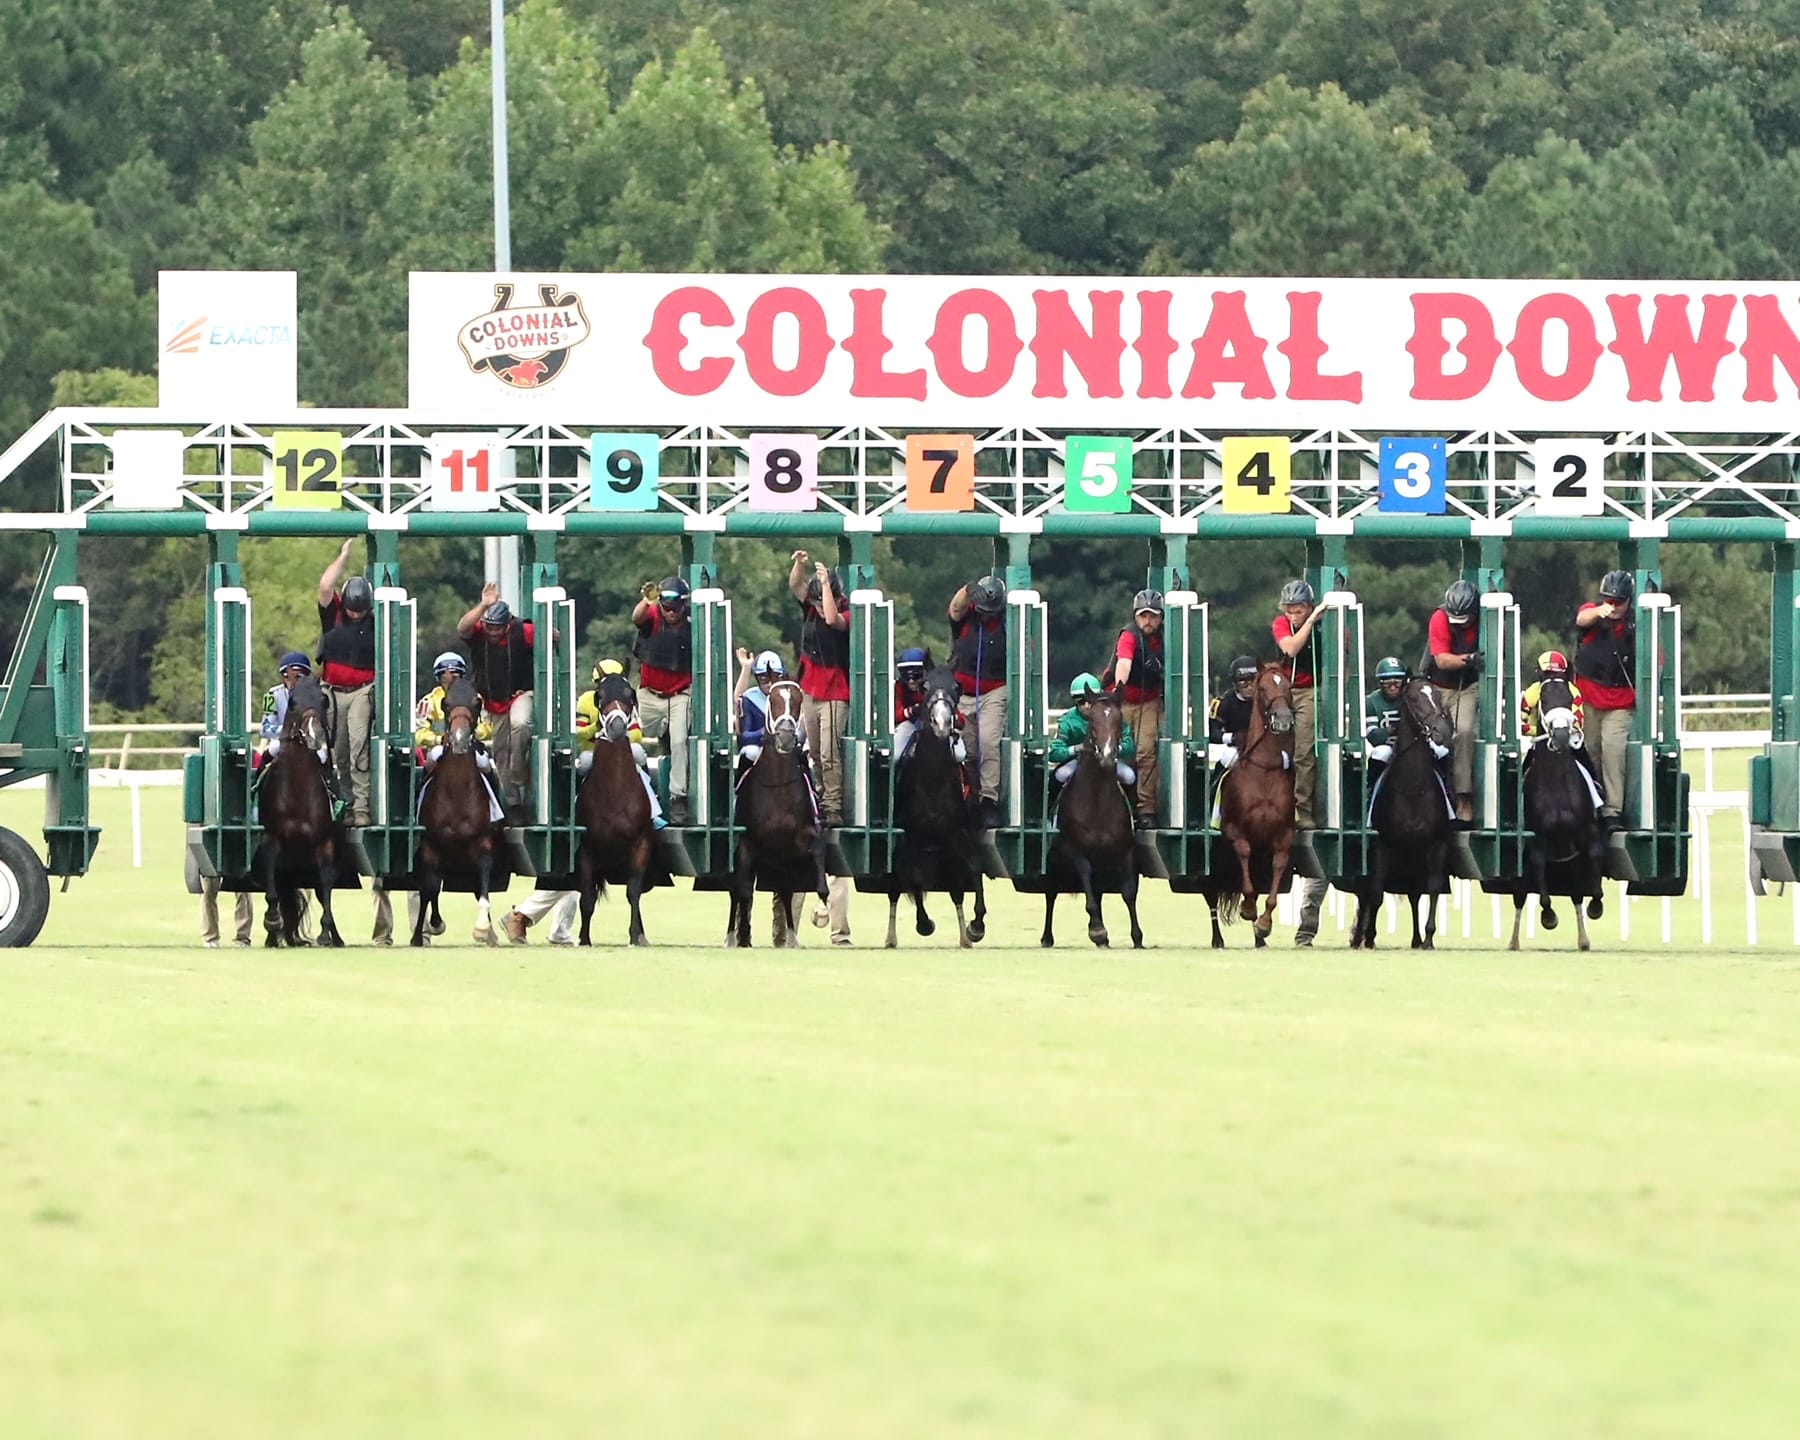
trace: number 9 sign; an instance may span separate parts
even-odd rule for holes
[[[1072,435],[1065,439],[1064,469],[1065,473],[1064,508],[1070,512],[1091,513],[1125,513],[1130,510],[1133,475],[1133,447],[1129,437],[1087,436]]]
[[[1440,437],[1385,437],[1379,443],[1379,510],[1386,513],[1443,514],[1447,510],[1446,487],[1447,472],[1446,441]]]
[[[822,442],[819,436],[799,434],[754,434],[748,438],[748,507],[757,510],[799,512],[816,510],[818,503],[818,458]]]
[[[657,509],[660,472],[660,436],[648,433],[595,433],[590,440],[590,462],[591,476],[589,509],[605,511],[648,511]]]

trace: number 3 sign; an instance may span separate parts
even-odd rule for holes
[[[1383,437],[1379,447],[1379,510],[1388,513],[1443,514],[1446,510],[1446,441],[1440,437]]]
[[[757,434],[749,436],[747,448],[749,473],[747,505],[756,510],[796,512],[816,510],[818,503],[818,458],[822,442],[819,436],[796,434]]]
[[[1531,447],[1536,483],[1536,510],[1538,514],[1554,516],[1593,516],[1601,514],[1603,509],[1602,483],[1608,451],[1605,442],[1597,439],[1553,439],[1539,441]]]

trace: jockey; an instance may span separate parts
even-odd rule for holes
[[[1237,762],[1239,741],[1246,735],[1252,716],[1252,689],[1258,673],[1257,662],[1250,655],[1241,655],[1232,661],[1228,673],[1232,688],[1212,701],[1209,714],[1209,742],[1220,771],[1228,770]]]
[[[738,708],[739,771],[743,771],[760,756],[767,729],[769,692],[776,682],[786,678],[785,665],[779,654],[769,649],[755,655],[741,646],[736,653],[741,667],[734,697]],[[803,726],[800,737],[803,750],[807,742]]]
[[[261,766],[278,754],[282,746],[291,691],[300,681],[313,673],[308,657],[300,652],[289,652],[281,657],[278,669],[280,681],[265,693],[259,730],[266,747],[257,767],[260,778]],[[326,787],[332,802],[334,819],[341,817],[346,804],[339,793],[328,741],[316,752],[325,772]]]
[[[1571,677],[1571,665],[1562,651],[1544,651],[1538,658],[1538,679],[1526,688],[1521,698],[1520,733],[1528,747],[1523,764],[1529,766],[1535,749],[1529,743],[1548,734],[1550,720],[1557,716],[1560,706],[1545,710],[1542,703],[1542,688],[1547,681],[1561,681],[1567,686],[1571,716],[1571,745],[1586,774],[1598,808],[1602,803],[1599,785],[1601,777],[1593,755],[1584,740],[1585,711],[1582,693]]]
[[[603,690],[609,700],[617,687],[623,687],[630,700],[630,721],[627,732],[635,764],[649,800],[654,830],[667,828],[667,822],[648,764],[638,712],[637,695],[626,677],[624,664],[613,658],[603,658],[595,663],[591,678],[593,688],[578,697],[575,721],[578,747],[581,751],[576,766],[578,776],[586,776],[593,766],[593,749],[604,736],[599,722]],[[580,743],[585,739],[587,743],[584,749]]]
[[[932,668],[932,659],[927,649],[912,647],[901,652],[897,660],[894,696],[894,732],[892,746],[892,763],[897,767],[910,753],[923,708],[927,700],[926,675]],[[951,746],[954,757],[961,764],[966,762],[966,750],[961,733],[966,718],[960,708],[955,713]]]
[[[469,669],[468,662],[458,652],[448,651],[439,654],[433,663],[436,686],[421,697],[415,708],[414,735],[417,756],[429,776],[442,756],[447,738],[448,716],[446,708],[448,686],[459,678],[467,680]],[[493,759],[488,752],[487,743],[492,735],[493,723],[482,707],[478,706],[474,734],[476,764],[488,788],[490,797],[490,819],[501,820],[505,813],[499,797]],[[418,800],[421,806],[426,788],[421,784]]]
[[[1048,760],[1055,766],[1054,777],[1060,785],[1067,785],[1077,769],[1079,747],[1088,739],[1087,705],[1104,691],[1100,680],[1093,673],[1083,672],[1075,677],[1070,686],[1071,706],[1063,712],[1048,751]],[[1136,754],[1130,725],[1122,720],[1116,775],[1136,814],[1136,771],[1125,757]]]
[[[1368,721],[1364,736],[1371,765],[1384,765],[1392,760],[1394,740],[1400,716],[1399,699],[1407,681],[1411,678],[1409,670],[1397,656],[1386,656],[1377,663],[1375,674],[1378,686],[1366,696],[1365,703]]]

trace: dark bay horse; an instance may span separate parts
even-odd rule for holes
[[[1214,948],[1223,948],[1220,902],[1224,896],[1224,923],[1255,918],[1255,945],[1263,948],[1272,929],[1276,902],[1288,878],[1295,827],[1293,752],[1295,725],[1290,676],[1280,662],[1266,662],[1260,666],[1251,690],[1252,716],[1238,743],[1238,760],[1221,781],[1219,838],[1214,847],[1212,872],[1201,889],[1208,899]],[[1263,915],[1256,917],[1257,895],[1267,893]]]
[[[263,876],[268,905],[280,915],[280,929],[268,931],[268,946],[307,944],[300,932],[299,894],[303,876],[311,873],[320,907],[319,944],[338,948],[344,944],[333,917],[330,896],[339,868],[347,862],[347,842],[339,823],[333,818],[331,800],[317,750],[326,743],[324,694],[317,680],[308,676],[291,689],[280,751],[263,768],[258,800],[263,837],[256,859]]]
[[[1453,737],[1453,720],[1445,708],[1441,692],[1424,678],[1413,678],[1401,690],[1392,759],[1379,779],[1369,818],[1377,837],[1370,872],[1358,888],[1358,909],[1350,940],[1351,948],[1374,948],[1376,923],[1385,893],[1404,894],[1410,899],[1413,927],[1412,949],[1433,949],[1438,896],[1448,892],[1451,816],[1436,766],[1433,744],[1447,748]],[[1427,898],[1427,921],[1422,934],[1419,923],[1419,898]]]
[[[590,945],[591,919],[597,899],[609,883],[626,885],[629,904],[629,943],[635,946],[648,945],[639,906],[651,863],[654,830],[651,807],[638,772],[629,734],[636,700],[631,685],[621,676],[606,676],[596,686],[595,701],[598,711],[591,767],[581,785],[576,802],[576,816],[582,832],[576,868],[581,910],[580,944]]]
[[[801,720],[802,692],[793,681],[779,681],[768,691],[768,718],[762,751],[737,789],[735,818],[740,834],[736,853],[726,946],[749,947],[752,902],[758,885],[774,893],[791,917],[795,895],[811,891],[827,904],[828,890],[824,856],[825,832],[805,769]],[[798,936],[790,926],[785,945],[798,948]]]
[[[1110,944],[1102,913],[1101,894],[1106,884],[1115,882],[1128,912],[1133,948],[1143,948],[1143,936],[1136,909],[1139,878],[1136,866],[1134,816],[1115,771],[1124,727],[1119,697],[1104,693],[1083,700],[1089,733],[1077,754],[1076,771],[1059,798],[1057,835],[1049,850],[1045,926],[1040,943],[1045,947],[1053,946],[1053,919],[1059,880],[1073,880],[1073,887],[1085,896],[1089,920],[1088,935],[1093,944],[1102,948]]]
[[[890,914],[886,948],[897,947],[897,911],[901,893],[909,893],[915,906],[917,933],[926,937],[936,929],[925,910],[925,891],[942,890],[950,894],[959,925],[959,943],[964,949],[984,938],[986,913],[982,865],[975,844],[975,818],[965,794],[963,770],[953,751],[959,687],[951,671],[941,668],[929,674],[923,715],[914,733],[910,756],[898,768],[896,784],[896,822],[902,830],[889,879]],[[964,923],[964,895],[974,890],[974,921]]]
[[[411,943],[417,947],[428,943],[425,931],[427,911],[436,911],[446,868],[469,875],[478,900],[474,939],[479,943],[498,944],[491,920],[490,892],[496,861],[503,845],[504,825],[491,819],[491,795],[478,765],[475,732],[480,703],[476,690],[466,678],[458,677],[448,687],[444,702],[447,737],[425,790],[418,815],[421,833],[415,865],[420,903]]]
[[[1579,950],[1591,948],[1585,920],[1603,915],[1603,865],[1606,843],[1588,773],[1580,757],[1568,681],[1553,678],[1542,681],[1538,695],[1545,735],[1534,743],[1524,774],[1525,824],[1532,833],[1526,849],[1524,873],[1514,886],[1515,922],[1508,949],[1518,950],[1520,925],[1527,896],[1536,893],[1540,900],[1540,922],[1547,931],[1558,925],[1551,896],[1564,894],[1574,900]]]

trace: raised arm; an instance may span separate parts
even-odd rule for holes
[[[458,622],[457,629],[460,636],[465,639],[471,639],[480,627],[482,614],[488,607],[500,598],[499,590],[497,584],[490,581],[484,585],[481,598]]]
[[[960,622],[967,614],[971,605],[968,586],[964,585],[951,598],[948,609],[949,618],[955,622]]]
[[[328,607],[331,603],[343,576],[354,541],[347,538],[342,544],[336,557],[324,570],[318,583],[317,602],[320,607]]]
[[[657,603],[658,597],[658,588],[656,582],[646,582],[641,589],[639,599],[634,606],[631,616],[631,622],[635,628],[643,628],[649,621],[650,616]]]
[[[808,552],[803,549],[792,552],[788,584],[790,591],[798,601],[804,602],[807,597],[808,580],[811,574],[811,564]]]

